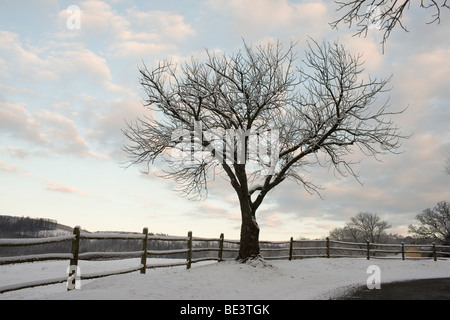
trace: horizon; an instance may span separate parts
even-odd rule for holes
[[[63,224],[56,220],[39,217],[21,216],[15,216],[4,214],[0,214],[0,216],[5,217],[19,218],[30,219],[41,219],[45,220],[49,222],[55,223],[56,227],[63,227],[67,228],[66,232],[72,230],[80,226],[80,230],[90,233],[124,233],[137,234],[142,233],[142,231],[124,230],[105,230],[101,229],[93,230],[86,229],[79,225],[70,226],[70,225]],[[209,237],[204,236],[200,235],[196,235],[193,230],[186,231],[185,234],[173,234],[169,233],[155,232],[151,230],[147,227],[143,226],[141,230],[148,229],[148,234],[160,235],[173,236],[177,237],[178,236],[183,237],[192,232],[194,238],[216,238],[215,236]],[[292,236],[293,240],[304,240],[309,241],[324,240],[329,237],[329,233],[319,237],[312,238],[302,237],[301,236],[297,237]],[[395,237],[398,236],[405,239],[408,238],[414,238],[414,236],[409,234],[405,235],[395,234],[385,231],[386,235]],[[284,241],[289,242],[291,237],[286,238],[288,239],[260,239],[260,241]],[[225,239],[232,240],[240,240],[237,238],[228,238],[224,235]],[[217,235],[217,239],[219,239],[221,235]],[[333,230],[329,230],[330,233]]]

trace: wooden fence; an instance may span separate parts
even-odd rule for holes
[[[450,257],[450,246],[431,244],[385,244],[371,243],[368,241],[364,243],[357,243],[331,240],[327,238],[324,240],[294,240],[291,237],[290,241],[282,242],[268,242],[262,241],[261,244],[279,244],[280,248],[261,249],[261,253],[268,252],[288,252],[289,255],[265,256],[265,259],[270,260],[314,258],[364,257],[368,259],[400,259],[404,260],[409,259],[432,259],[436,262],[438,258]]]
[[[92,279],[140,271],[141,274],[145,274],[147,269],[183,266],[190,270],[192,264],[204,261],[218,261],[229,260],[224,258],[224,253],[231,253],[238,252],[239,241],[233,240],[225,240],[222,233],[219,238],[195,238],[190,231],[186,237],[180,237],[149,235],[146,227],[141,234],[131,233],[92,233],[84,232],[77,226],[74,230],[72,235],[46,238],[30,239],[0,239],[0,247],[8,247],[31,246],[71,241],[71,253],[52,253],[5,257],[0,257],[0,265],[56,260],[69,260],[69,275],[65,277],[28,282],[0,287],[0,293],[35,287],[67,282],[67,290],[76,289],[76,281]],[[450,246],[430,245],[385,244],[363,243],[355,243],[329,240],[295,240],[291,237],[290,241],[261,241],[261,255],[268,260],[288,260],[310,258],[364,257],[368,259],[375,258],[420,259],[432,259],[436,261],[441,258],[450,256]],[[101,240],[134,240],[142,242],[141,250],[128,252],[88,252],[80,253],[80,240]],[[140,265],[120,270],[82,275],[77,274],[79,260],[117,260],[129,258],[140,258]],[[175,255],[186,254],[186,261],[166,264],[147,264],[147,256]],[[152,241],[186,242],[186,249],[166,250],[148,250],[148,244]],[[192,246],[195,241],[217,243],[217,247],[200,248]],[[217,255],[197,258],[193,258],[193,253],[216,251]]]

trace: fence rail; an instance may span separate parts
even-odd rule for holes
[[[193,237],[190,231],[186,237],[148,235],[148,229],[144,228],[142,233],[93,233],[81,232],[80,226],[76,226],[72,235],[34,239],[0,239],[0,247],[11,247],[43,245],[70,241],[72,245],[70,253],[53,253],[4,257],[0,257],[0,265],[57,260],[70,260],[68,277],[34,281],[0,287],[0,293],[35,287],[67,282],[67,290],[75,289],[77,280],[86,280],[140,271],[144,275],[148,269],[184,266],[189,270],[193,263],[208,261],[225,261],[224,253],[239,252],[238,248],[232,248],[240,243],[236,240],[226,240],[222,233],[219,238],[205,238]],[[289,260],[320,257],[325,258],[354,257],[364,257],[368,259],[432,259],[436,261],[440,258],[450,257],[450,246],[430,244],[419,245],[393,244],[357,243],[331,240],[327,238],[323,240],[295,240],[291,237],[290,241],[261,241],[261,255],[268,260]],[[141,258],[141,263],[137,266],[119,270],[89,274],[77,275],[77,269],[79,260],[105,259],[109,260],[114,259],[120,260],[128,258]],[[114,252],[88,252],[80,253],[80,244],[81,240],[133,240],[140,241],[142,245],[140,251]],[[172,255],[186,254],[186,261],[163,264],[147,264],[147,257],[151,256]],[[164,250],[149,250],[148,245],[150,241],[186,242],[186,249]],[[193,242],[216,242],[218,247],[194,247]],[[193,258],[193,253],[203,253],[205,252],[216,253],[216,256],[210,256]]]

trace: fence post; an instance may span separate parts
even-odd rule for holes
[[[371,242],[367,241],[367,260],[370,260],[370,243]]]
[[[73,256],[71,260],[70,259],[69,272],[67,286],[67,292],[76,288],[76,281],[78,265],[79,256],[79,252],[80,236],[81,230],[79,226],[76,226],[73,231],[74,236],[75,234],[75,239],[72,240],[72,245],[71,252]]]
[[[330,258],[330,240],[327,236],[326,241],[326,252],[327,258]]]
[[[143,231],[143,233],[145,236],[142,243],[142,250],[143,252],[141,258],[141,263],[143,266],[140,272],[142,274],[146,274],[146,265],[147,257],[148,239],[148,228],[144,228]]]
[[[289,255],[289,261],[291,261],[293,257],[293,237],[291,237],[290,240]]]
[[[189,231],[188,234],[188,240],[187,244],[188,248],[187,257],[187,269],[189,269],[191,268],[192,258],[192,231]]]
[[[401,251],[402,255],[402,260],[405,260],[405,247],[403,242],[401,243],[402,253]]]
[[[433,245],[433,253],[434,261],[437,261],[437,256],[436,247],[435,243],[431,244]]]
[[[219,251],[218,256],[219,262],[223,261],[223,256],[224,240],[224,236],[223,232],[220,236],[219,245]]]

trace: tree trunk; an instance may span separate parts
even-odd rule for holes
[[[239,199],[241,213],[242,225],[241,223],[240,245],[239,253],[236,259],[243,262],[260,257],[259,236],[260,229],[256,221],[256,211],[258,207],[251,202],[251,198],[249,194],[247,176],[245,169],[245,165],[236,164],[235,167],[236,177],[239,182],[235,188]],[[247,150],[247,139],[246,141],[245,150]]]
[[[250,206],[241,205],[242,221],[240,239],[240,247],[238,256],[236,260],[246,261],[250,259],[254,259],[260,256],[259,238],[259,234],[260,230],[258,225],[256,221],[255,214],[250,208]]]

